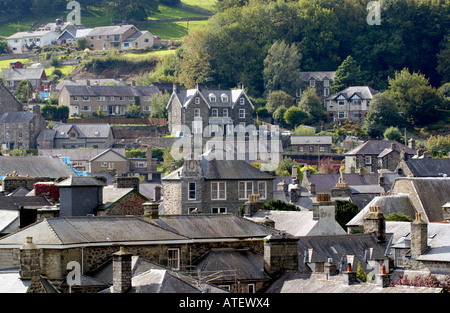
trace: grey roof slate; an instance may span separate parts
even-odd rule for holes
[[[68,177],[75,174],[70,167],[63,163],[60,159],[47,157],[35,156],[0,156],[0,176],[5,176],[8,174],[12,174],[15,170],[20,176],[41,177],[53,178]]]
[[[99,124],[91,123],[69,124],[65,124],[62,123],[54,125],[53,129],[55,132],[55,139],[63,139],[68,138],[68,133],[72,128],[75,129],[78,134],[78,138],[107,138],[112,130],[110,124],[104,123]]]
[[[357,96],[362,99],[372,99],[374,95],[378,93],[378,91],[368,86],[351,86],[328,97],[326,100],[333,100],[339,96],[339,95],[343,95],[346,99],[349,99],[355,96]]]
[[[122,86],[126,86],[127,85],[125,81],[113,78],[100,78],[96,79],[68,79],[60,81],[56,86],[56,89],[59,93],[64,87],[65,86],[73,85],[82,86],[87,86],[89,80],[89,84],[93,86],[100,85],[100,86],[105,84],[112,83],[117,84]]]
[[[416,151],[396,141],[386,140],[369,140],[352,150],[345,153],[346,156],[362,154],[365,155],[378,155],[382,153],[386,149],[391,149],[393,143],[395,143],[395,150],[400,153],[404,147],[408,155],[415,155]]]
[[[18,210],[22,206],[28,208],[39,208],[51,205],[46,198],[39,196],[30,197],[28,196],[10,196],[6,197],[0,197],[0,210]]]
[[[245,93],[243,89],[222,90],[216,89],[202,89],[194,88],[196,89],[178,90],[173,93],[171,97],[176,96],[179,100],[182,106],[183,107],[187,107],[198,93],[201,95],[206,103],[211,107],[233,107],[242,94],[246,97]],[[214,95],[216,100],[217,101],[210,101],[210,95]],[[226,101],[222,101],[222,95],[226,95]],[[247,98],[251,105],[254,106],[248,98]]]
[[[442,159],[426,158],[421,159],[411,159],[404,161],[414,177],[442,177],[444,173],[450,178],[450,159]]]
[[[129,97],[136,97],[149,96],[159,93],[159,89],[154,86],[91,86],[69,85],[65,85],[62,89],[66,89],[70,96],[88,96],[92,97],[103,96],[114,96],[118,97],[122,96]]]
[[[34,113],[26,111],[21,111],[23,112],[7,112],[3,114],[0,118],[0,123],[28,123],[32,121],[32,120],[36,115],[36,113]]]
[[[70,177],[54,185],[60,188],[71,187],[102,187],[106,185],[105,183],[94,177],[86,176],[88,177],[78,176],[70,176]]]
[[[303,81],[308,81],[312,78],[316,79],[314,80],[319,80],[321,81],[325,79],[326,78],[333,80],[335,80],[334,79],[336,72],[337,71],[304,71],[306,72],[301,72],[301,77]]]
[[[8,81],[12,81],[33,80],[38,80],[45,76],[45,72],[43,68],[16,68],[14,69],[3,69],[2,72],[6,77],[7,82]]]
[[[105,35],[109,35],[122,34],[131,29],[132,28],[137,28],[133,25],[115,25],[113,26],[105,26],[97,27],[93,28],[89,34],[89,36]]]

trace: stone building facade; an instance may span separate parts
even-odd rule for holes
[[[4,86],[2,82],[0,80],[0,115],[2,115],[7,112],[12,112],[23,111],[23,104],[19,102],[17,98],[12,94],[8,88]]]
[[[32,112],[22,111],[24,112],[8,112],[3,114],[0,118],[0,140],[4,149],[33,149],[37,148],[37,139],[41,131],[45,129],[46,124],[45,119],[40,115],[40,106],[34,106]]]
[[[189,130],[191,134],[202,134],[209,137],[213,134],[219,135],[224,135],[233,133],[236,126],[240,125],[244,127],[253,124],[252,112],[254,107],[250,100],[245,93],[242,87],[235,90],[227,90],[205,89],[201,88],[197,83],[196,89],[180,90],[175,83],[171,97],[167,106],[169,131],[173,135],[177,136],[184,131],[179,128],[185,125]]]

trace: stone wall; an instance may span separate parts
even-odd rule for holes
[[[182,206],[181,189],[181,181],[162,181],[164,197],[163,203],[164,207],[164,214],[168,215],[179,214],[179,211]]]
[[[135,192],[131,192],[117,202],[107,207],[105,210],[97,211],[97,216],[114,215],[144,215],[144,208],[142,204],[146,202],[146,199],[145,199]]]
[[[11,92],[0,82],[0,116],[7,112],[12,112],[23,111],[23,106]]]
[[[4,177],[2,181],[1,181],[4,192],[7,193],[11,192],[20,187],[23,187],[29,189],[27,190],[31,190],[34,188],[33,184],[39,182],[53,181],[54,180],[46,177],[34,177],[12,176],[7,176],[5,177]]]

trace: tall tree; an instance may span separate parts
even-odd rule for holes
[[[322,120],[326,117],[325,109],[324,109],[322,101],[318,97],[316,89],[313,87],[307,89],[303,92],[301,100],[299,103],[299,108],[307,114],[308,116],[309,123],[313,124],[318,122]]]
[[[284,41],[275,41],[268,51],[267,57],[264,60],[264,68],[263,72],[265,91],[266,93],[277,90],[281,90],[294,97],[297,89],[301,87],[301,74],[300,65],[301,55],[298,51],[296,44],[294,42],[290,45]]]
[[[336,70],[336,74],[331,89],[333,93],[337,92],[351,86],[359,86],[364,84],[364,82],[361,70],[355,59],[349,55]]]

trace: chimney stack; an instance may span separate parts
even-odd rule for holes
[[[244,216],[249,217],[251,216],[258,211],[263,209],[264,205],[260,200],[260,195],[258,194],[251,194],[249,195],[249,199],[244,205]]]
[[[121,246],[119,251],[113,254],[113,293],[124,293],[130,290],[132,286],[132,263],[131,265],[132,254],[125,251],[123,246]]]
[[[159,204],[155,202],[150,202],[150,201],[142,204],[144,208],[144,215],[153,219],[158,219],[159,217]]]
[[[154,194],[153,199],[156,203],[157,202],[161,200],[161,188],[162,190],[161,186],[157,185],[154,187],[153,194]]]
[[[364,219],[364,233],[368,234],[370,233],[374,233],[378,242],[384,242],[386,233],[385,232],[386,226],[386,222],[383,214],[381,210],[380,206],[370,206],[369,211]]]
[[[298,271],[298,238],[282,232],[280,234],[270,235],[264,238],[264,268],[272,278],[285,271]]]
[[[421,213],[416,213],[415,221],[411,222],[411,256],[414,260],[421,255],[425,251],[427,247],[428,231],[428,224],[421,219]]]
[[[386,273],[386,269],[385,265],[382,265],[380,269],[380,274],[376,274],[375,277],[375,283],[378,287],[383,288],[388,287],[390,284],[390,278],[389,274]]]
[[[27,237],[27,241],[20,249],[19,256],[20,254],[20,279],[32,279],[40,277],[40,252],[37,246],[33,242],[31,237]]]

